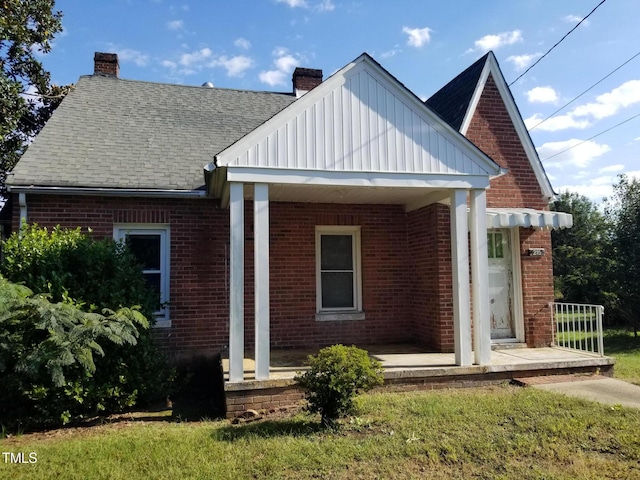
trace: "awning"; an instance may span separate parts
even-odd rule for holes
[[[546,211],[522,208],[487,208],[487,228],[498,228],[531,227],[539,229],[552,229],[571,228],[573,225],[573,219],[571,214],[560,212]]]

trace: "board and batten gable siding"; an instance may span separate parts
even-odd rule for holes
[[[405,173],[414,174],[453,174],[486,176],[496,174],[489,159],[477,160],[482,154],[467,142],[396,81],[390,80],[381,67],[374,67],[371,62],[360,59],[334,75],[251,133],[218,155],[221,166],[286,169],[312,171]]]

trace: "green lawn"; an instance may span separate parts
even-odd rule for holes
[[[636,337],[630,332],[625,329],[615,329],[611,328],[604,331],[604,347],[606,356],[613,356],[616,360],[614,371],[614,377],[639,385],[640,385],[640,336]]]
[[[156,421],[121,422],[92,428],[63,430],[47,434],[26,435],[0,440],[0,451],[37,455],[37,464],[15,464],[0,462],[0,478],[33,479],[134,479],[143,478],[171,479],[318,478],[356,479],[361,478],[432,478],[553,479],[640,478],[640,411],[596,404],[530,388],[500,387],[397,394],[389,393],[368,395],[361,398],[359,416],[347,421],[341,431],[329,433],[317,429],[317,419],[300,415],[232,426],[226,421],[183,423]]]

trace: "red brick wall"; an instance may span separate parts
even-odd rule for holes
[[[487,193],[487,207],[523,207],[544,210],[549,209],[530,163],[494,81],[490,75],[467,132],[467,137],[501,166],[508,169],[508,173],[492,180],[490,188]],[[551,259],[551,232],[520,228],[520,246],[523,292],[523,302],[526,342],[531,346],[540,346],[551,343],[551,336],[548,303],[553,301],[553,275]],[[534,247],[545,248],[545,257],[528,257],[527,250]]]
[[[72,228],[77,226],[90,227],[96,237],[113,237],[113,223],[161,223],[170,225],[170,267],[171,271],[170,294],[170,309],[171,327],[155,330],[156,335],[168,353],[176,359],[198,355],[210,355],[220,347],[228,344],[228,293],[225,289],[225,265],[228,248],[228,211],[218,210],[210,200],[183,200],[100,197],[43,195],[27,195],[28,215],[30,222],[36,222],[42,226],[52,227],[56,225]],[[14,229],[18,224],[18,210],[14,214]]]
[[[412,338],[409,319],[406,243],[406,219],[404,207],[395,205],[357,205],[272,203],[270,212],[271,228],[270,242],[271,252],[270,274],[271,286],[271,342],[274,347],[321,346],[336,343],[357,344],[361,345],[407,341]],[[365,320],[337,321],[316,321],[315,228],[319,225],[361,225],[363,311],[367,314]],[[252,342],[252,329],[247,329],[247,334]]]
[[[520,228],[520,248],[523,285],[523,299],[524,321],[526,342],[530,346],[548,346],[552,340],[552,335],[549,302],[552,302],[554,297],[551,240],[550,232],[538,230]],[[544,256],[529,256],[527,250],[531,248],[544,248],[545,252]]]
[[[410,261],[410,268],[411,279],[409,289],[411,293],[410,313],[416,338],[423,344],[438,351],[446,352],[453,351],[453,304],[449,208],[443,205],[435,204],[408,213],[408,231],[407,254]]]
[[[536,177],[492,76],[489,76],[466,135],[470,140],[502,167],[508,169],[508,173],[492,180],[490,188],[487,193],[487,207],[524,207],[547,210],[548,206]]]
[[[337,343],[357,344],[402,342],[413,339],[410,322],[407,264],[411,260],[406,256],[407,226],[404,207],[395,205],[354,205],[273,203],[270,207],[271,227],[271,342],[273,347],[296,347],[319,346]],[[171,245],[170,328],[155,331],[167,351],[176,359],[196,355],[209,354],[228,343],[228,283],[229,219],[227,210],[219,210],[208,200],[133,199],[106,197],[74,197],[51,195],[27,195],[29,221],[45,226],[90,227],[96,237],[112,237],[114,223],[159,223],[171,225]],[[316,322],[315,225],[361,225],[361,232],[364,321]],[[253,286],[253,206],[251,201],[245,203],[245,331],[247,348],[252,348],[254,340]],[[18,225],[18,213],[16,209],[13,222]]]

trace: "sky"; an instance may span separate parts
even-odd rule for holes
[[[57,0],[54,7],[63,13],[63,31],[56,36],[50,53],[38,55],[56,84],[68,84],[93,72],[93,52],[118,53],[121,78],[198,86],[211,81],[216,87],[289,92],[294,67],[322,68],[325,78],[366,52],[420,98],[428,98],[490,49],[494,51],[507,82],[512,82],[584,18],[602,0],[457,0],[453,1],[397,0],[197,0]],[[619,173],[640,178],[640,56],[629,60],[640,51],[638,24],[640,4],[637,0],[606,0],[552,51],[510,88],[555,191],[575,191],[598,203],[611,194]],[[572,100],[572,103],[538,126],[539,122]],[[620,66],[618,70],[576,100],[584,92]]]

